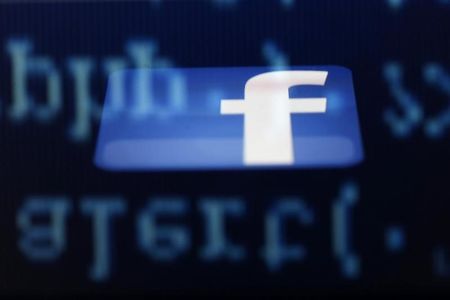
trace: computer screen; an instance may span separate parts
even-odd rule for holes
[[[415,295],[449,294],[450,290],[450,158],[450,0],[282,0],[2,1],[0,7],[0,295],[147,295],[270,295],[317,296],[378,294]]]

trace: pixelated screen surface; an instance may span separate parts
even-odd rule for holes
[[[353,294],[362,291],[450,293],[450,192],[448,188],[450,119],[450,2],[445,0],[301,0],[257,0],[149,1],[0,1],[0,294],[138,293],[151,295],[163,292],[205,293],[222,291],[260,295],[272,292],[298,295],[335,292]],[[150,99],[161,92],[162,106],[182,113],[191,110],[185,89],[191,78],[183,73],[172,73],[149,82],[144,74],[160,69],[220,69],[255,67],[274,72],[286,70],[293,66],[343,66],[351,71],[364,157],[359,164],[337,169],[330,165],[315,169],[231,169],[143,171],[121,170],[114,172],[97,167],[94,161],[102,118],[115,118],[118,127],[131,89],[138,95],[125,122],[141,122],[150,113],[158,116],[158,125],[167,129],[151,133],[170,135],[166,110],[151,105]],[[204,109],[220,109],[220,99],[243,99],[245,82],[238,82],[233,77],[232,94],[222,86],[209,87],[200,93],[216,101]],[[289,98],[327,97],[326,89],[290,87]],[[133,81],[114,75],[131,69],[145,76]],[[244,132],[243,116],[222,116],[240,122],[239,132]],[[218,79],[205,77],[204,84]],[[189,130],[189,122],[179,129]]]

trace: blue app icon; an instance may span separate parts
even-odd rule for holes
[[[104,169],[121,171],[144,170],[180,170],[270,168],[298,168],[347,167],[358,163],[364,158],[351,72],[347,68],[332,66],[314,67],[293,67],[275,70],[262,67],[167,69],[138,69],[118,71],[110,76],[102,116],[95,158],[96,165]]]

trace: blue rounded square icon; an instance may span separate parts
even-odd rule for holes
[[[332,66],[292,67],[276,70],[262,67],[134,69],[115,72],[110,76],[102,116],[95,157],[95,164],[104,169],[121,171],[144,170],[183,170],[268,168],[299,168],[346,167],[359,163],[364,157],[351,72],[347,68]]]

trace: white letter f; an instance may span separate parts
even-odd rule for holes
[[[289,99],[289,88],[299,85],[315,85],[324,86],[329,72],[323,71],[276,71],[258,75],[248,80],[245,87],[245,100],[233,100],[229,99],[221,101],[221,114],[244,114],[244,165],[290,165],[294,163],[294,152],[290,113],[326,113],[327,98],[311,98]]]

